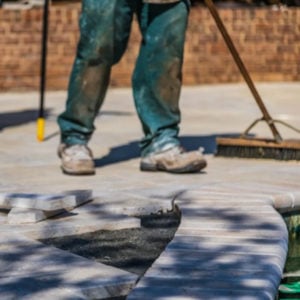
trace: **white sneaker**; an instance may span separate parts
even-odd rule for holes
[[[198,172],[206,167],[207,163],[201,151],[193,151],[187,152],[180,146],[175,146],[171,148],[164,151],[149,154],[141,159],[140,169],[143,171],[163,171],[171,173],[191,173]]]
[[[95,168],[92,151],[85,145],[81,144],[69,145],[64,144],[60,144],[58,148],[58,155],[61,159],[62,164],[61,167],[63,172],[70,175],[91,175],[95,174]]]

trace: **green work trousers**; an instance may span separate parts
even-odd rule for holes
[[[142,36],[142,40],[132,79],[133,94],[136,108],[144,133],[144,137],[140,144],[142,156],[179,144],[178,138],[180,118],[179,99],[182,80],[182,68],[185,34],[188,20],[189,4],[188,0],[167,4],[147,4],[139,0],[83,0],[80,21],[80,38],[68,88],[68,97],[65,111],[57,118],[61,131],[61,142],[68,144],[87,144],[95,128],[94,121],[103,102],[109,83],[111,67],[119,61],[126,49],[130,32],[133,17],[136,13]]]

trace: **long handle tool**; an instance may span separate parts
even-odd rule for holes
[[[45,126],[44,109],[45,89],[46,85],[46,78],[47,56],[47,47],[48,31],[48,27],[49,5],[49,1],[51,0],[45,0],[44,8],[43,13],[42,36],[42,46],[41,57],[40,80],[40,101],[39,112],[37,122],[37,140],[39,141],[43,141],[44,139],[44,130]]]
[[[212,0],[204,0],[219,29],[223,37],[225,42],[231,53],[241,73],[257,103],[263,115],[263,120],[265,120],[270,128],[276,141],[278,142],[283,141],[277,129],[274,124],[274,122],[270,115],[259,94],[243,62],[241,59],[239,54],[235,47],[229,34],[225,27],[215,6]]]
[[[269,158],[283,160],[300,160],[300,140],[283,140],[274,123],[277,122],[282,124],[294,130],[299,133],[300,130],[282,121],[272,119],[257,90],[241,58],[228,33],[212,0],[204,0],[219,30],[223,37],[226,44],[232,55],[235,62],[254,97],[255,100],[262,113],[263,117],[260,119],[254,121],[245,131],[240,138],[217,138],[217,151],[216,155],[221,156],[253,158]],[[274,140],[266,139],[255,139],[247,137],[248,133],[259,121],[265,121],[273,134]]]

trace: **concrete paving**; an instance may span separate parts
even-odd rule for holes
[[[183,87],[181,104],[182,112],[181,141],[187,149],[205,148],[208,166],[203,172],[197,174],[175,175],[164,173],[139,172],[139,155],[138,142],[143,134],[135,112],[130,89],[113,89],[109,90],[102,112],[96,120],[96,130],[90,145],[94,152],[97,171],[96,176],[72,177],[61,173],[56,152],[59,139],[56,117],[64,108],[66,92],[48,92],[46,99],[47,120],[45,142],[36,142],[36,120],[39,98],[37,93],[15,93],[0,94],[1,111],[0,124],[1,195],[14,194],[35,194],[39,195],[60,194],[72,190],[92,190],[93,200],[65,214],[36,223],[26,224],[9,224],[7,210],[0,210],[1,251],[0,260],[1,275],[0,292],[1,299],[69,299],[98,299],[129,294],[129,299],[274,299],[283,271],[288,245],[288,235],[286,226],[280,213],[300,209],[300,163],[293,161],[286,162],[273,160],[235,159],[215,157],[215,137],[224,134],[240,134],[254,119],[262,117],[247,87],[243,84]],[[104,266],[41,244],[36,239],[109,229],[139,227],[136,215],[170,210],[179,209],[181,213],[181,224],[172,242],[142,278],[115,268]],[[257,86],[272,116],[300,128],[300,118],[299,83],[262,83]],[[271,137],[270,131],[266,125],[260,123],[252,132],[263,137]],[[279,130],[284,138],[300,138],[300,134],[280,125]],[[50,268],[46,262],[56,257],[60,262],[53,261]]]

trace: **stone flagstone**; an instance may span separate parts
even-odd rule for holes
[[[45,211],[53,211],[61,209],[67,209],[75,207],[84,203],[92,199],[92,190],[75,190],[73,191],[68,191],[64,193],[56,194],[40,194],[18,193],[9,193],[0,195],[0,208],[7,209],[15,207],[21,208],[34,209]]]
[[[11,235],[2,235],[0,241],[0,267],[1,271],[0,276],[0,299],[64,299],[105,299],[111,297],[118,297],[123,295],[127,295],[135,284],[137,279],[137,275],[112,267],[86,259],[70,253],[23,237],[19,235],[9,234]]]
[[[20,208],[16,207],[17,208],[12,208],[9,212],[7,216],[8,223],[11,224],[20,224],[35,223],[64,212],[64,210],[46,211],[39,210],[35,209]]]
[[[0,208],[9,209],[8,218],[8,224],[18,224],[35,223],[62,213],[68,210],[70,210],[91,200],[92,198],[92,190],[74,190],[72,191],[67,191],[61,194],[33,194],[13,193],[0,195]]]

